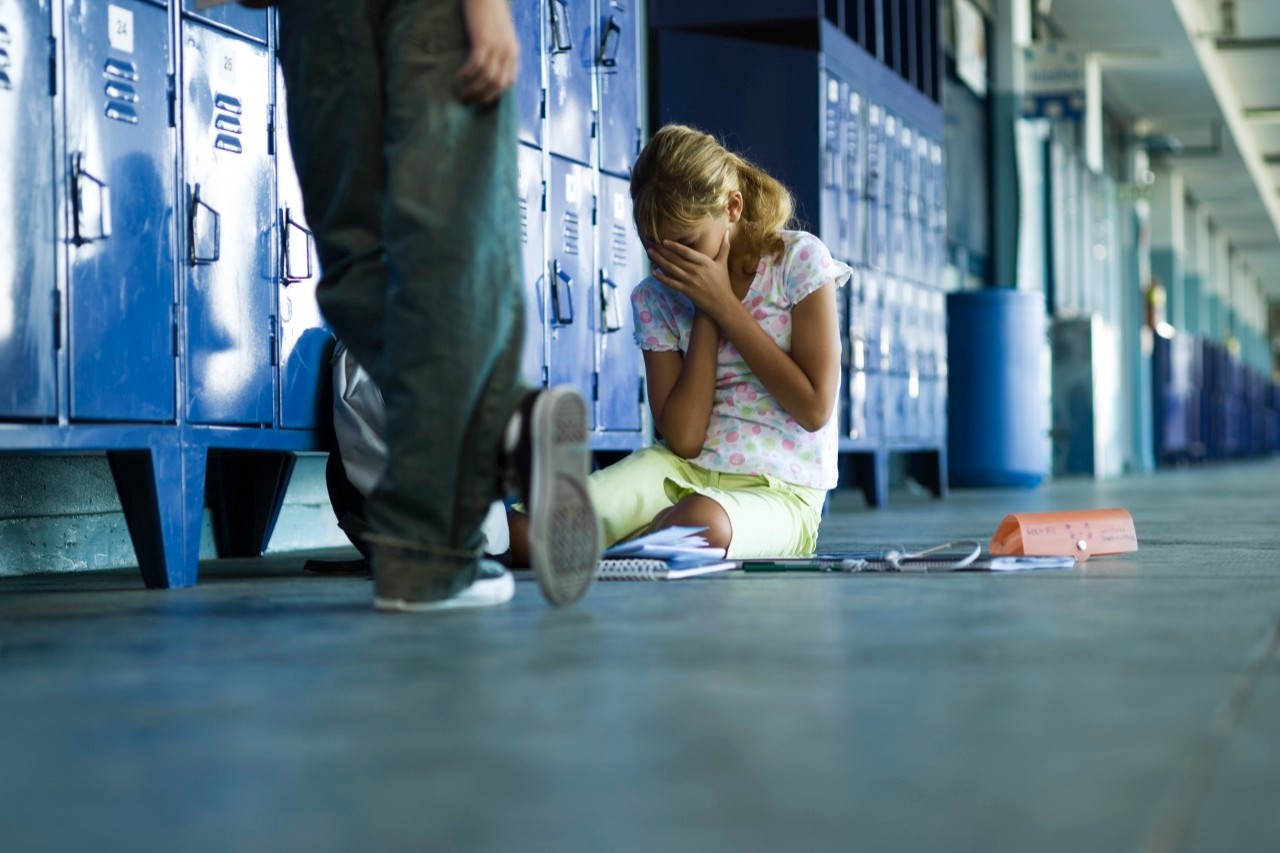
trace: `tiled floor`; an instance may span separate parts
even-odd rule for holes
[[[197,590],[146,593],[129,572],[0,580],[0,850],[639,850],[1280,851],[1280,464],[1274,461],[1103,483],[1060,482],[1033,492],[963,492],[941,503],[901,492],[887,511],[866,511],[852,493],[839,496],[824,528],[824,549],[923,544],[954,537],[988,537],[1006,511],[1120,505],[1133,511],[1142,548],[1132,557],[1099,559],[1069,572],[999,576],[723,576],[668,584],[599,584],[575,610],[550,611],[527,580],[503,609],[426,617],[374,615],[367,580],[303,576],[298,558],[207,565]]]

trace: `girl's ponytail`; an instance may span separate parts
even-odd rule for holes
[[[728,155],[737,171],[740,189],[744,200],[742,222],[751,240],[755,244],[752,248],[761,255],[773,256],[782,251],[784,246],[780,232],[791,223],[794,213],[794,200],[792,194],[777,180],[753,164],[738,155],[730,153]]]

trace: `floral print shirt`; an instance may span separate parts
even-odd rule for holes
[[[720,340],[715,398],[702,453],[691,461],[706,469],[723,473],[771,476],[798,486],[832,489],[837,483],[838,417],[834,414],[827,424],[814,433],[804,429],[775,401],[730,342]],[[800,231],[783,231],[785,250],[775,259],[762,259],[743,304],[783,351],[791,352],[791,308],[828,283],[840,288],[850,279],[851,269],[832,258],[828,248],[814,235]],[[687,352],[695,310],[690,300],[648,276],[632,293],[636,343],[642,350]]]

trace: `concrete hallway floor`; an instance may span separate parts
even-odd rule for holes
[[[1141,550],[1128,558],[1100,558],[1071,571],[1022,574],[723,576],[677,582],[598,584],[578,608],[552,612],[527,578],[503,608],[427,616],[375,615],[367,580],[303,575],[300,556],[205,564],[198,589],[145,592],[133,571],[40,576],[0,581],[0,851],[544,850],[549,851],[1279,851],[1280,825],[1280,460],[1105,482],[1065,481],[1030,492],[958,492],[942,503],[900,491],[883,511],[867,511],[854,493],[839,493],[823,529],[824,550],[988,537],[1005,512],[1123,505],[1135,516]]]

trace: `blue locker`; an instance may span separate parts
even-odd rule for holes
[[[904,139],[910,140],[910,131],[896,115],[888,114],[885,125],[888,166],[887,203],[888,230],[887,247],[888,257],[887,268],[897,277],[905,276],[905,200],[907,188],[906,160],[903,143]]]
[[[822,93],[821,128],[821,139],[819,231],[818,235],[836,258],[846,261],[850,259],[848,240],[846,184],[847,180],[847,165],[845,155],[846,113],[845,108],[849,86],[833,68],[823,68],[820,78],[820,89]]]
[[[837,399],[836,417],[840,436],[850,436],[851,425],[850,404],[851,395],[849,389],[852,376],[853,354],[855,347],[855,336],[851,316],[856,286],[856,270],[849,286],[840,289],[837,293],[838,326],[841,331],[840,364],[840,393]]]
[[[930,160],[931,170],[931,212],[929,231],[933,252],[931,267],[933,276],[932,280],[937,286],[941,286],[947,260],[946,231],[946,185],[942,146],[936,141],[931,144]],[[941,313],[945,319],[945,306]]]
[[[56,342],[57,293],[55,286],[57,237],[55,213],[53,133],[54,110],[49,75],[51,20],[48,4],[27,1],[0,0],[0,204],[6,212],[0,223],[0,376],[0,418],[50,418],[57,412]]]
[[[866,142],[866,189],[862,201],[866,233],[866,252],[865,263],[875,269],[885,271],[888,261],[888,245],[887,188],[889,166],[887,160],[888,149],[885,131],[885,111],[879,104],[871,103],[868,107]]]
[[[866,263],[866,245],[864,195],[866,191],[866,173],[864,157],[864,140],[866,136],[863,121],[863,99],[861,93],[851,88],[846,99],[845,130],[845,179],[847,227],[846,243],[850,262],[857,265]]]
[[[593,256],[593,208],[594,202],[591,169],[554,156],[550,160],[547,191],[548,199],[549,264],[547,274],[549,336],[550,340],[548,371],[551,385],[568,384],[577,387],[587,399],[591,399],[595,365],[595,346],[591,313],[594,301],[595,266]]]
[[[884,393],[885,377],[877,372],[856,370],[852,372],[849,387],[850,415],[849,438],[858,443],[873,446],[879,445],[885,435],[884,422]]]
[[[183,15],[198,18],[235,31],[240,34],[266,44],[269,30],[268,10],[251,8],[235,3],[229,3],[203,10],[197,10],[197,0],[183,0]]]
[[[218,424],[269,424],[273,422],[275,399],[273,368],[276,328],[274,312],[276,271],[272,259],[276,218],[274,161],[271,152],[270,104],[274,72],[266,47],[192,20],[182,21],[184,81],[185,245],[183,261],[187,291],[187,413],[191,422]]]
[[[81,421],[169,421],[175,417],[175,359],[176,317],[174,285],[175,229],[175,135],[172,129],[172,71],[169,14],[165,4],[138,0],[118,0],[112,3],[71,3],[65,15],[66,155],[69,172],[68,289],[71,418]]]
[[[932,282],[927,271],[926,252],[926,237],[925,194],[928,176],[929,140],[917,132],[911,170],[911,194],[908,205],[909,225],[909,251],[908,264],[911,271],[911,277],[918,282],[928,284]]]
[[[547,345],[546,300],[546,265],[544,240],[546,225],[546,187],[543,175],[543,156],[540,150],[521,144],[518,148],[519,197],[526,313],[526,323],[522,367],[523,381],[532,388],[546,386],[546,349]]]
[[[879,271],[864,268],[860,277],[860,290],[858,300],[854,308],[854,321],[859,322],[866,340],[866,369],[872,371],[880,371],[885,361],[885,355],[882,348],[884,344],[884,313],[882,275]]]
[[[276,86],[275,131],[277,216],[276,231],[278,295],[280,426],[287,429],[316,429],[328,422],[331,413],[321,410],[330,397],[324,390],[333,383],[330,364],[333,336],[324,321],[316,300],[316,290],[321,273],[313,236],[306,223],[300,186],[290,147],[283,75],[277,67],[275,72]]]
[[[643,362],[641,353],[634,341],[634,322],[630,299],[632,291],[645,274],[643,248],[632,224],[632,211],[628,180],[601,174],[598,234],[600,243],[597,309],[599,340],[599,364],[597,374],[598,403],[597,424],[600,429],[639,432],[643,427]]]
[[[594,76],[596,60],[596,45],[594,40],[593,7],[591,0],[547,0],[544,35],[548,61],[547,118],[547,148],[552,153],[582,164],[591,165],[596,132],[596,119],[594,93]]]
[[[640,149],[641,139],[639,93],[637,7],[642,0],[598,0],[599,12],[596,40],[599,95],[600,151],[599,167],[602,171],[620,176],[628,176]]]
[[[519,0],[510,4],[517,35],[521,48],[521,59],[515,91],[518,107],[520,141],[539,148],[543,141],[542,119],[544,111],[544,81],[543,76],[545,51],[542,40],[544,29],[543,23],[546,12],[543,0]]]

